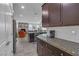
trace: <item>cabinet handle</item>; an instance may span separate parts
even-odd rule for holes
[[[40,47],[43,48],[43,46]]]
[[[47,43],[46,46],[47,48]]]
[[[63,56],[65,54],[61,53],[60,55]]]

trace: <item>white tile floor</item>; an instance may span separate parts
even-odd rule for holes
[[[17,40],[16,48],[16,52],[15,56],[37,56],[37,46],[36,42],[31,43],[26,41],[27,40],[20,41],[22,40]]]

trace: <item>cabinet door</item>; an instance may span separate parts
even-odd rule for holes
[[[38,56],[42,56],[43,54],[43,48],[38,42],[37,45],[37,50]]]
[[[49,14],[48,9],[48,4],[44,4],[42,7],[42,26],[44,27],[48,27],[49,26],[49,22],[48,15]]]
[[[37,38],[37,50],[38,56],[42,56],[43,54],[43,47],[41,43],[41,40]]]
[[[60,17],[60,6],[62,6],[58,3],[50,3],[49,6],[49,13],[50,25],[51,27],[60,26],[62,23]]]
[[[48,54],[47,55],[48,51],[47,48],[47,44],[46,43],[42,41],[43,45],[42,44],[43,48],[43,56],[47,56]]]
[[[63,5],[62,3],[61,12],[62,10],[61,14],[61,18],[63,22],[63,25],[79,25],[79,4],[77,3],[64,3]]]
[[[48,48],[48,44],[46,44],[45,52],[46,50],[45,55],[48,56],[53,56],[52,51],[52,50]]]
[[[48,47],[51,51],[51,54],[54,56],[60,56],[61,52],[58,48],[54,47],[55,46],[48,45]]]

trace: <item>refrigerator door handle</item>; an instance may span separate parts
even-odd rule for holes
[[[7,47],[10,43],[10,42],[9,40],[6,44]]]

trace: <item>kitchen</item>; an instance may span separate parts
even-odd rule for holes
[[[2,55],[2,53],[3,53],[3,56],[5,54],[5,55],[14,55],[14,56],[79,56],[79,12],[78,11],[79,11],[79,3],[13,3],[13,4],[11,4],[11,6],[9,6],[11,10],[10,11],[8,11],[6,9],[9,9],[4,7],[6,7],[6,5],[0,5],[0,7],[3,7],[3,9],[0,10],[0,14],[2,15],[1,17],[4,15],[4,17],[2,19],[4,19],[3,23],[5,21],[6,23],[5,25],[3,24],[4,27],[3,29],[5,28],[5,30],[2,31],[6,31],[6,35],[5,35],[6,37],[10,36],[10,38],[6,38],[11,41],[10,41],[5,40],[5,38],[3,38],[6,43],[4,43],[2,40],[0,44],[2,44],[2,42],[4,43],[2,46],[2,48],[0,47],[1,51],[5,51],[1,49],[4,48],[3,46],[5,46],[5,44],[6,44],[6,47],[9,46],[8,48],[12,48],[12,46],[13,46],[13,53],[12,53],[12,49],[10,50],[9,54],[7,54],[8,52],[6,54],[2,52],[0,55]],[[25,29],[26,34],[25,37],[22,38],[19,36],[19,32],[21,29]],[[16,24],[13,28],[14,31],[13,31],[14,34],[13,34],[13,39],[12,39],[12,35],[11,35],[12,34],[12,27],[11,26],[14,26],[9,24],[13,24],[11,23],[12,22],[12,20],[15,20]],[[6,21],[7,19],[5,20],[5,18],[4,17],[6,17],[9,18],[11,21],[9,21],[9,23],[7,23],[8,21]],[[8,15],[7,12],[13,13],[12,15],[10,14]],[[6,12],[6,13],[1,13],[1,11]],[[8,24],[10,29],[7,28],[8,27],[7,24]],[[12,17],[12,18],[7,17],[9,16]],[[11,32],[8,34],[9,31]],[[6,28],[8,29],[6,30]],[[8,36],[6,36],[8,34]],[[1,32],[1,30],[0,31]],[[5,34],[5,33],[3,35]],[[12,41],[12,40],[14,40]],[[10,46],[9,45],[10,44]],[[6,51],[6,49],[5,50]],[[4,9],[5,9],[5,10]],[[3,10],[4,10],[4,11]],[[6,14],[6,15],[5,15]],[[6,16],[7,15],[7,16]],[[1,27],[1,26],[0,26]],[[10,35],[11,35],[11,36]],[[0,36],[1,37],[1,36]],[[11,40],[10,39],[11,39]],[[7,41],[7,42],[6,41]],[[13,45],[12,45],[13,44]],[[14,53],[14,54],[13,54]]]

